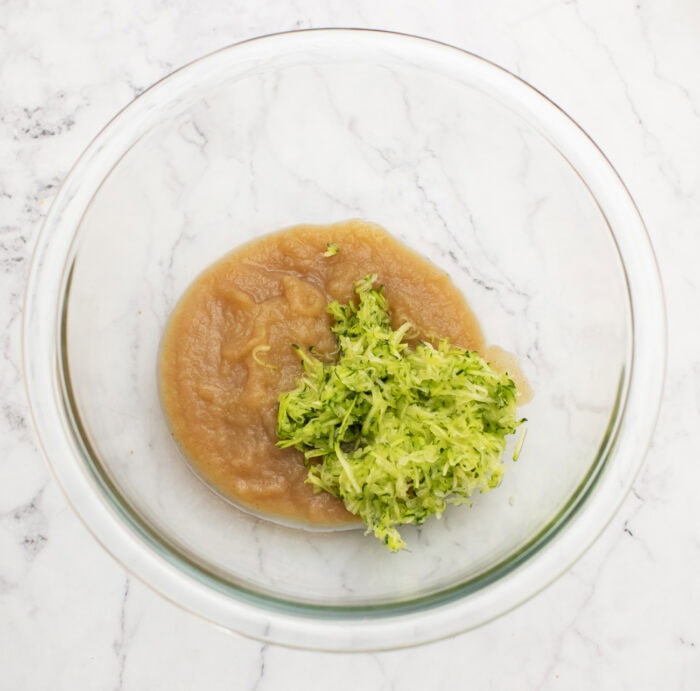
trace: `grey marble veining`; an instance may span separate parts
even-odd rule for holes
[[[11,689],[275,689],[459,689],[468,683],[475,688],[572,689],[695,689],[700,678],[700,528],[697,488],[700,484],[695,435],[700,407],[700,288],[696,267],[700,249],[700,86],[696,67],[700,62],[700,11],[694,2],[575,0],[497,0],[493,2],[371,2],[319,3],[312,0],[188,4],[184,2],[61,4],[12,0],[0,6],[0,286],[3,297],[0,313],[0,687]],[[21,307],[30,254],[38,229],[58,186],[81,151],[105,123],[143,89],[175,67],[233,41],[270,31],[328,25],[356,25],[389,28],[431,36],[483,54],[534,83],[575,117],[603,148],[630,188],[649,227],[664,278],[670,330],[668,379],[659,424],[646,462],[621,510],[588,553],[552,586],[510,614],[475,631],[415,650],[352,656],[306,653],[261,644],[220,630],[176,608],[127,575],[96,543],[70,510],[38,452],[22,384]],[[367,165],[401,175],[401,162],[356,131]],[[206,155],[208,143],[194,121],[180,132],[183,141]],[[428,159],[416,176],[439,174]],[[441,201],[434,198],[432,222],[440,224]],[[546,370],[534,339],[531,349],[533,361]],[[533,223],[546,206],[531,208]],[[176,170],[168,184],[179,185]]]

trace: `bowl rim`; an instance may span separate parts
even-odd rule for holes
[[[648,233],[635,203],[614,167],[584,130],[556,104],[519,77],[492,62],[460,48],[426,38],[383,30],[348,28],[321,28],[269,34],[238,42],[198,58],[161,79],[119,112],[90,143],[63,181],[37,239],[26,289],[23,325],[23,369],[31,414],[44,457],[70,504],[91,533],[129,571],[172,602],[207,619],[251,637],[295,647],[331,650],[373,650],[413,645],[442,638],[485,623],[529,599],[563,573],[587,550],[618,510],[639,471],[658,416],[666,363],[666,324],[661,280]],[[502,574],[476,591],[432,598],[422,606],[388,607],[377,617],[365,609],[286,607],[238,588],[234,594],[188,571],[192,565],[172,563],[137,527],[95,490],[110,491],[103,478],[97,477],[79,464],[78,453],[88,453],[73,436],[66,403],[71,396],[61,375],[62,288],[70,284],[70,259],[79,222],[102,181],[86,185],[86,174],[115,164],[123,153],[111,138],[114,130],[126,124],[137,128],[146,118],[164,85],[208,62],[277,42],[281,50],[309,40],[334,42],[342,35],[360,43],[382,41],[421,52],[441,52],[469,66],[475,76],[523,100],[543,135],[568,160],[601,209],[616,244],[627,283],[630,314],[629,365],[618,388],[620,408],[603,443],[598,462],[563,519],[557,519],[555,528],[509,569],[507,584]],[[575,152],[576,167],[566,152]],[[615,466],[607,461],[620,458]]]

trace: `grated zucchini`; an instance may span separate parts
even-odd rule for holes
[[[295,345],[304,370],[296,388],[279,396],[278,425],[278,446],[302,450],[308,470],[307,482],[340,498],[350,512],[362,518],[370,531],[393,551],[406,547],[396,527],[405,524],[422,524],[431,514],[440,517],[448,505],[466,503],[475,492],[485,492],[499,485],[505,467],[501,459],[508,435],[523,421],[516,419],[516,387],[510,376],[494,371],[480,355],[440,340],[436,346],[423,342],[411,349],[404,339],[412,327],[408,322],[392,330],[387,301],[381,288],[373,288],[377,276],[369,275],[355,284],[358,302],[332,302],[327,309],[335,322],[331,328],[338,340],[339,354],[336,363],[324,363]]]

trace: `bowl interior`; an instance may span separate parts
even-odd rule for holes
[[[116,510],[147,530],[162,552],[181,560],[195,576],[228,591],[303,607],[362,608],[407,604],[477,588],[506,572],[539,546],[562,523],[604,462],[609,437],[621,410],[631,340],[629,304],[624,270],[604,214],[574,167],[517,104],[479,82],[451,52],[417,56],[402,43],[392,46],[311,40],[284,55],[263,51],[233,59],[222,53],[194,75],[184,72],[162,85],[140,120],[114,132],[115,162],[86,210],[74,241],[63,303],[60,373],[68,390],[77,434],[84,445],[85,465],[100,478]],[[159,344],[168,316],[183,291],[202,269],[236,246],[263,233],[298,223],[328,223],[352,217],[375,221],[448,272],[479,317],[487,341],[515,353],[536,395],[522,410],[529,430],[519,461],[510,466],[500,488],[419,527],[401,530],[410,549],[395,555],[361,531],[315,532],[276,524],[236,509],[202,484],[182,461],[159,404],[156,371]]]

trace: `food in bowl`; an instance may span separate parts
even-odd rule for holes
[[[479,626],[521,604],[567,569],[601,532],[630,488],[653,430],[663,378],[665,312],[653,252],[633,201],[603,154],[563,112],[531,87],[480,57],[413,37],[355,30],[325,30],[265,37],[221,50],[179,70],[144,93],[101,132],[67,177],[38,238],[24,312],[24,366],[32,412],[50,465],[76,511],[95,536],[122,565],[169,600],[222,627],[277,644],[328,650],[371,650],[423,643]],[[359,530],[308,532],[237,509],[201,483],[184,463],[163,414],[155,365],[171,309],[197,273],[233,248],[298,218],[320,223],[350,216],[377,219],[449,274],[481,319],[486,339],[514,352],[537,393],[527,408],[528,442],[498,489],[419,528],[400,529],[412,549],[393,554]]]
[[[194,281],[174,311],[164,335],[160,358],[160,383],[163,406],[177,442],[197,472],[222,495],[256,512],[324,527],[356,524],[359,516],[371,531],[394,551],[405,546],[395,526],[441,514],[449,503],[466,503],[472,494],[489,490],[500,483],[505,437],[519,426],[515,415],[516,387],[510,375],[493,370],[478,353],[486,353],[478,322],[449,277],[375,224],[356,220],[324,226],[298,226],[261,238],[225,256]]]

